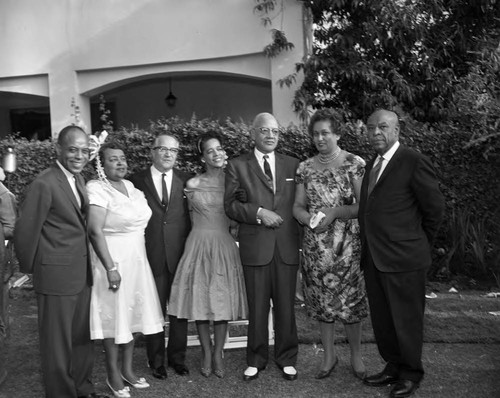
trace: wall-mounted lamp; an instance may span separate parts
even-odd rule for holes
[[[168,107],[174,107],[176,103],[177,99],[177,98],[172,92],[172,81],[170,77],[169,82],[169,94],[165,97],[165,101]]]
[[[16,171],[17,165],[16,156],[12,147],[8,147],[7,149],[7,153],[4,155],[3,159],[2,166],[5,172],[10,173],[12,173]]]

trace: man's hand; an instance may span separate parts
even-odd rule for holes
[[[242,203],[246,203],[248,200],[247,193],[245,189],[240,187],[241,188],[236,189],[235,194],[234,192],[235,199]]]
[[[278,228],[283,222],[283,220],[281,216],[274,212],[273,211],[262,208],[261,207],[258,213],[258,216],[266,227],[273,228]]]

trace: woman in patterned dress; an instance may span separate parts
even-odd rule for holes
[[[365,162],[359,157],[341,149],[337,144],[342,134],[343,126],[342,116],[334,110],[325,109],[317,111],[312,118],[308,129],[319,154],[301,163],[297,171],[294,216],[304,226],[302,275],[305,303],[308,315],[319,322],[324,353],[323,362],[315,378],[320,379],[328,377],[338,362],[334,342],[334,321],[341,321],[344,325],[351,352],[351,367],[354,374],[362,380],[365,376],[365,368],[361,355],[361,320],[368,315],[364,281],[360,267],[360,249],[359,228],[357,219],[359,195]],[[325,217],[315,226],[313,216],[321,211]]]

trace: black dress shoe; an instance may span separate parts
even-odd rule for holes
[[[162,380],[167,378],[167,373],[165,368],[162,364],[161,366],[152,369],[152,376],[158,379],[160,379]]]
[[[258,378],[259,372],[265,369],[265,367],[260,367],[262,368],[257,368],[257,372],[253,375],[248,375],[244,373],[243,376],[243,380],[246,381],[250,381]]]
[[[282,375],[285,380],[292,381],[296,380],[298,377],[298,373],[295,368],[294,366],[288,365],[289,366],[281,367],[283,366],[278,366],[281,371],[282,371]],[[296,372],[292,373],[285,372],[286,367],[291,367]]]
[[[393,398],[402,398],[411,396],[419,386],[419,383],[409,380],[399,380],[392,389],[390,393],[390,397]]]
[[[176,373],[177,374],[181,376],[185,376],[189,375],[189,369],[183,364],[173,364],[172,367]]]
[[[371,386],[373,387],[386,386],[394,383],[398,381],[400,379],[396,376],[387,374],[383,372],[380,373],[366,377],[363,381],[365,385]]]

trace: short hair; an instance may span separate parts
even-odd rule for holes
[[[98,154],[100,160],[102,165],[104,162],[104,154],[106,150],[110,149],[121,150],[126,156],[126,153],[124,147],[125,146],[120,143],[115,141],[108,141],[110,142],[105,142],[100,148]]]
[[[180,146],[180,140],[175,134],[168,132],[162,132],[156,136],[153,141],[153,145],[154,147],[157,140],[158,139],[163,136],[170,137],[176,140],[179,144]]]
[[[313,135],[314,124],[320,121],[329,121],[331,126],[332,132],[339,136],[342,136],[344,132],[344,118],[340,112],[334,109],[328,108],[320,109],[315,112],[311,118],[308,127],[308,131],[311,136]]]
[[[69,133],[74,130],[78,130],[87,135],[85,131],[81,127],[74,125],[69,125],[65,127],[59,132],[59,134],[57,139],[57,143],[60,145],[62,145],[66,138]]]
[[[223,144],[223,140],[220,134],[214,130],[210,130],[205,133],[201,135],[197,142],[197,149],[200,155],[204,154],[203,153],[205,143],[211,139],[217,139],[222,146]]]

